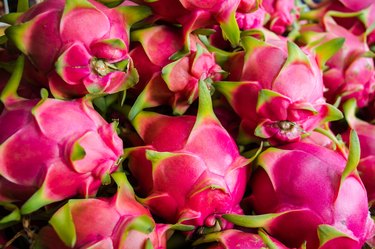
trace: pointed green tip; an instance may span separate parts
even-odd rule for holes
[[[265,104],[272,102],[273,99],[278,98],[282,98],[287,99],[285,96],[277,92],[267,89],[261,89],[258,94],[258,99],[256,107],[256,111],[258,112]]]
[[[29,8],[29,1],[27,0],[18,0],[17,8],[17,12],[26,12]]]
[[[233,11],[230,15],[228,19],[222,22],[220,22],[220,27],[221,27],[224,39],[229,40],[229,41],[232,45],[234,47],[238,46],[240,41],[240,30],[237,22],[235,16],[235,12]]]
[[[352,121],[356,119],[356,115],[357,105],[356,99],[348,99],[343,105],[343,109],[345,116],[346,121],[351,125]]]
[[[154,249],[154,247],[150,239],[148,238],[146,241],[145,249]]]
[[[72,149],[70,156],[71,161],[77,161],[82,159],[86,156],[86,152],[84,148],[80,145],[78,141],[77,141],[73,144]]]
[[[150,8],[146,6],[120,6],[115,9],[117,10],[123,15],[125,19],[127,24],[131,26],[136,23],[146,18],[152,14],[152,12]]]
[[[35,192],[22,206],[21,209],[20,208],[22,214],[29,214],[37,210],[42,207],[52,203],[54,202],[53,200],[49,199],[45,196],[44,189],[43,185],[42,187]]]
[[[289,65],[297,61],[300,62],[302,62],[307,65],[310,65],[310,61],[307,56],[301,49],[298,45],[293,42],[289,41],[287,42],[288,56],[286,63],[285,61],[284,67]]]
[[[28,50],[27,47],[29,44],[27,36],[28,32],[30,32],[32,24],[33,26],[35,22],[36,21],[32,20],[30,21],[7,27],[4,32],[6,36],[10,41],[14,43],[14,44],[23,54],[27,54]]]
[[[351,173],[355,171],[360,160],[360,143],[359,138],[356,131],[351,129],[350,136],[349,153],[346,166],[344,170],[341,178],[341,182],[343,182]]]
[[[90,8],[95,9],[95,6],[92,4],[87,0],[66,0],[65,6],[64,10],[63,15],[65,15],[71,11],[78,8]]]
[[[111,176],[117,185],[118,191],[118,193],[126,195],[132,197],[130,198],[134,197],[134,191],[125,174],[125,172],[115,172],[111,174]]]
[[[267,248],[272,249],[279,249],[279,248],[272,240],[268,235],[263,229],[259,229],[258,231],[258,235],[262,238],[263,242],[266,244]]]
[[[168,152],[161,152],[153,150],[147,149],[146,152],[146,158],[152,162],[154,164],[160,161],[165,159],[176,155],[176,153]]]
[[[325,66],[326,62],[340,50],[345,42],[345,38],[340,37],[342,38],[336,38],[322,44],[316,47],[314,50],[317,56],[319,66],[322,70]]]
[[[266,45],[264,41],[259,40],[251,36],[243,36],[245,37],[241,37],[241,44],[244,49],[248,55],[249,53],[251,54],[255,49]]]
[[[17,60],[16,63],[14,70],[5,87],[1,93],[0,98],[2,102],[6,105],[20,98],[17,93],[18,88],[22,78],[23,71],[25,60],[24,56],[20,55]]]
[[[252,228],[257,228],[264,227],[262,228],[268,227],[271,222],[276,218],[282,215],[287,212],[283,212],[285,213],[266,214],[260,215],[247,215],[227,214],[223,215],[222,217],[230,222],[234,223],[233,224],[245,227]]]
[[[195,229],[195,226],[191,225],[187,225],[179,223],[175,223],[177,224],[170,225],[168,229],[169,230],[175,230],[184,232],[191,231]]]
[[[216,120],[217,120],[217,118],[214,113],[213,109],[212,104],[211,94],[206,82],[202,80],[200,80],[198,84],[199,90],[199,101],[198,105],[197,122],[198,123],[202,122],[205,119],[210,118]]]
[[[323,247],[328,241],[338,238],[342,237],[351,239],[351,237],[344,233],[338,230],[334,227],[329,225],[323,224],[324,225],[319,225],[318,230],[318,236],[320,244],[320,246],[319,248]]]
[[[21,215],[20,211],[17,206],[11,203],[4,202],[0,202],[0,206],[2,206],[5,210],[10,211],[9,214],[6,215],[1,217],[0,222],[0,230],[3,229],[4,229],[17,223],[21,220]]]
[[[3,22],[10,25],[15,25],[17,21],[23,13],[9,13],[7,14],[6,14],[0,17],[0,22]]]
[[[135,102],[131,108],[128,114],[128,117],[130,121],[133,121],[138,114],[145,108],[150,107],[152,106],[147,105],[151,103],[152,102],[147,102],[146,99],[147,99],[146,92],[147,87],[146,87],[137,98]]]
[[[222,233],[220,232],[215,232],[213,233],[209,233],[202,236],[193,242],[192,246],[196,246],[207,243],[216,242],[220,242]]]
[[[49,222],[52,226],[62,241],[68,246],[72,248],[75,246],[77,238],[75,227],[71,211],[71,205],[75,203],[73,202],[78,202],[81,200],[70,200],[69,202],[62,207],[53,215],[49,221]]]
[[[334,106],[330,104],[326,104],[327,111],[326,115],[322,121],[322,123],[326,123],[328,122],[340,120],[344,118],[344,116],[342,112],[337,108]]]
[[[135,230],[140,232],[144,234],[149,234],[153,231],[155,227],[155,223],[151,216],[147,215],[139,215],[128,222],[126,227],[122,234],[118,248],[127,248],[125,244],[128,242],[129,235],[130,231]],[[152,247],[152,243],[148,244],[146,240],[146,244],[144,248],[154,248]]]
[[[125,1],[123,0],[96,0],[99,2],[105,5],[110,8],[113,8],[119,5]]]
[[[147,234],[151,233],[154,229],[155,227],[155,223],[151,216],[146,215],[142,215],[135,218],[131,221],[131,225],[130,223],[127,228],[130,230],[136,230],[141,232]]]

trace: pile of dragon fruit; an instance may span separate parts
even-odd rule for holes
[[[0,20],[8,25],[0,39],[0,248],[64,249],[68,248],[113,249],[205,249],[259,249],[263,248],[346,249],[375,248],[375,48],[375,0],[299,0],[46,0],[30,7],[26,0],[19,0],[17,12],[6,14]]]

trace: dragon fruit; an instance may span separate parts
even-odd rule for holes
[[[32,7],[19,18],[16,24],[6,29],[6,35],[18,48],[22,52],[26,54],[37,70],[48,77],[48,84],[54,96],[60,98],[67,98],[83,96],[88,93],[113,93],[125,90],[136,83],[137,76],[128,53],[129,47],[129,30],[131,25],[150,14],[147,7],[133,6],[121,6],[111,9],[93,0],[78,1],[74,0],[47,0]]]
[[[93,196],[107,175],[117,169],[120,157],[123,153],[123,143],[116,133],[116,123],[108,124],[93,108],[87,99],[79,99],[68,101],[47,98],[30,100],[23,99],[17,96],[16,92],[22,72],[24,57],[19,57],[16,68],[7,86],[2,93],[2,98],[5,108],[0,117],[0,122],[2,129],[0,137],[0,176],[5,179],[5,185],[9,186],[7,182],[29,190],[36,190],[31,197],[27,195],[18,200],[27,202],[23,204],[21,211],[25,213],[29,213],[47,204],[80,194],[82,196]]]
[[[194,242],[195,245],[212,242],[217,242],[217,243],[208,247],[210,249],[229,249],[236,248],[255,249],[272,248],[285,249],[289,249],[281,243],[275,239],[270,237],[260,230],[258,234],[233,229],[229,229],[221,232],[211,233],[203,236]]]
[[[374,204],[375,198],[375,146],[374,142],[375,134],[375,125],[362,120],[356,117],[356,112],[357,108],[355,99],[351,99],[343,104],[344,109],[345,117],[349,125],[349,127],[357,132],[359,138],[361,150],[361,159],[359,163],[358,168],[359,174],[366,188],[369,202]],[[348,142],[348,132],[342,134],[343,139]]]
[[[373,26],[375,22],[375,3],[373,3],[369,8],[369,9],[366,16],[365,23],[366,27],[369,31],[368,32],[367,41],[370,47],[375,45],[375,27]],[[372,27],[372,31],[371,29]]]
[[[224,38],[230,41],[231,44],[238,45],[240,37],[240,32],[235,16],[235,12],[241,0],[215,0],[207,1],[185,0],[181,0],[177,1],[173,0],[161,0],[155,1],[139,0],[137,1],[150,7],[157,19],[167,20],[168,22],[181,24],[183,28],[185,46],[185,49],[189,49],[188,35],[193,31],[200,28],[206,28],[216,24],[219,24],[223,32]]]
[[[118,187],[118,191],[115,196],[108,198],[84,199],[77,199],[71,200],[54,213],[49,222],[53,228],[47,227],[40,232],[42,233],[37,242],[41,248],[56,248],[59,243],[59,249],[66,248],[100,248],[104,249],[117,248],[150,248],[161,249],[166,248],[167,234],[167,230],[173,228],[173,225],[156,224],[148,210],[135,200],[133,189],[127,180],[123,172],[117,172],[112,175]],[[58,240],[50,240],[55,237],[59,238],[63,243]],[[184,228],[190,229],[190,227],[186,226]]]
[[[317,145],[300,142],[286,145],[279,148],[269,148],[260,155],[257,162],[258,167],[250,182],[252,191],[251,200],[254,211],[257,215],[249,216],[228,215],[223,217],[236,224],[251,227],[262,227],[273,236],[277,238],[288,247],[299,247],[306,241],[307,249],[320,248],[361,248],[365,241],[374,235],[374,223],[369,214],[366,190],[356,171],[356,167],[359,160],[359,145],[358,138],[354,131],[351,136],[351,142],[348,160],[340,153]]]
[[[366,0],[362,1],[352,0],[338,0],[340,3],[344,5],[344,6],[352,11],[359,11],[363,10],[368,7],[372,4],[373,4],[373,0]]]
[[[201,81],[199,85],[199,104],[197,117],[185,115],[180,117],[172,117],[150,112],[141,112],[135,118],[133,123],[137,131],[145,142],[145,146],[128,149],[129,169],[135,179],[138,194],[143,197],[142,202],[156,215],[169,223],[179,222],[200,227],[210,227],[216,231],[231,226],[219,217],[227,212],[242,213],[239,203],[244,193],[246,184],[249,174],[249,160],[241,156],[235,143],[228,133],[221,125],[213,113],[210,94],[205,82]]]
[[[172,107],[174,114],[183,114],[198,96],[198,82],[202,80],[210,85],[214,82],[223,78],[222,70],[220,66],[216,63],[214,54],[208,51],[196,36],[191,35],[190,40],[191,40],[190,53],[176,60],[165,65],[161,71],[156,71],[152,76],[146,86],[133,105],[128,118],[133,119],[143,108],[159,106],[164,104],[168,104]],[[150,60],[158,61],[159,65],[167,62],[165,56],[150,52],[156,49],[152,46],[144,50],[148,52]],[[143,32],[149,32],[153,33],[157,31],[162,38],[163,34],[168,37],[171,31],[161,27],[162,28],[152,28]],[[158,48],[162,48],[167,45],[163,43],[154,44]],[[176,42],[170,39],[168,43],[174,44]]]
[[[271,16],[270,20],[269,25],[270,30],[280,35],[284,33],[291,25],[295,23],[299,16],[299,10],[294,1],[284,0],[263,0],[261,4],[262,8]]]
[[[134,87],[134,89],[129,89],[130,93],[134,93],[134,95],[138,95],[145,87],[155,73],[161,73],[163,67],[172,62],[169,58],[176,52],[183,48],[183,42],[181,29],[164,25],[157,25],[132,32],[132,40],[136,44],[129,54],[133,58],[134,66],[137,70],[139,74],[139,82]]]
[[[274,144],[297,141],[304,135],[325,121],[343,118],[341,113],[335,108],[325,102],[323,95],[323,89],[322,74],[314,56],[301,50],[293,43],[279,39],[267,38],[266,43],[249,36],[241,39],[245,50],[234,54],[228,63],[229,76],[226,82],[215,82],[214,87],[224,94],[235,111],[241,118],[241,134],[239,139],[244,141],[262,138]],[[264,60],[265,56],[270,59]]]
[[[236,11],[236,20],[240,29],[243,30],[247,30],[257,28],[261,28],[263,25],[266,19],[266,15],[267,13],[264,9],[260,7],[257,1],[252,0],[248,1],[246,0],[242,0],[239,5]]]
[[[375,81],[374,64],[373,59],[365,56],[369,49],[366,42],[366,34],[364,33],[357,35],[344,27],[339,25],[334,19],[335,16],[339,17],[344,14],[329,12],[323,17],[324,28],[309,25],[300,32],[305,35],[309,47],[313,47],[332,39],[339,38],[344,38],[345,42],[335,55],[326,62],[326,70],[324,71],[323,78],[324,85],[327,89],[324,95],[329,103],[334,103],[341,99],[344,101],[351,98],[356,98],[359,106],[362,107],[366,106],[372,99],[375,91]]]

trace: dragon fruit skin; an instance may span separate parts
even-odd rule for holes
[[[333,107],[325,102],[323,95],[323,88],[322,75],[314,56],[310,52],[306,54],[294,44],[280,39],[269,39],[265,43],[251,37],[244,37],[243,44],[245,51],[235,53],[229,61],[229,70],[230,75],[227,82],[215,82],[214,87],[224,94],[235,111],[242,119],[241,126],[242,134],[240,139],[256,139],[256,137],[266,139],[273,144],[298,141],[302,135],[314,129],[321,123],[327,120],[343,118],[341,114]],[[272,59],[264,60],[265,56]]]
[[[261,28],[263,25],[266,16],[266,12],[263,9],[259,8],[256,11],[249,13],[236,12],[236,19],[240,29],[243,30],[247,30],[257,28]]]
[[[166,248],[167,232],[172,226],[164,224],[156,224],[148,210],[135,200],[134,193],[123,172],[117,172],[111,175],[115,180],[118,186],[118,191],[115,196],[110,198],[80,199],[71,200],[57,211],[48,222],[53,226],[43,229],[38,242],[40,247],[45,249],[52,248],[56,248],[56,240],[50,240],[55,237],[61,248],[99,248],[103,249],[122,248],[150,248],[146,246],[152,245],[152,248],[161,249]]]
[[[289,249],[281,243],[275,239],[270,237],[263,232],[259,232],[259,234],[252,233],[234,229],[230,229],[223,231],[204,235],[193,244],[199,244],[211,242],[217,242],[217,243],[206,248],[213,249],[229,249],[236,248],[255,249],[272,248],[285,249]]]
[[[155,73],[161,74],[162,68],[171,62],[170,57],[179,50],[183,48],[183,42],[181,29],[176,28],[163,25],[158,25],[147,28],[138,30],[132,33],[132,41],[138,42],[130,52],[129,54],[133,59],[134,65],[139,74],[139,82],[133,87],[136,89],[129,89],[131,93],[139,94],[150,80]]]
[[[324,74],[324,84],[329,90],[326,94],[327,98],[331,100],[331,96],[343,95],[343,100],[344,100],[354,97],[356,98],[360,107],[367,105],[375,91],[375,82],[374,63],[372,59],[362,56],[362,54],[369,50],[366,43],[360,40],[361,38],[344,29],[337,25],[330,23],[328,26],[326,23],[326,28],[329,35],[335,37],[345,37],[345,42],[342,49],[327,62],[328,69]]]
[[[235,18],[235,12],[241,0],[231,0],[227,1],[221,0],[199,1],[193,0],[178,0],[180,1],[169,0],[151,1],[141,0],[136,1],[139,2],[150,7],[157,19],[167,20],[169,22],[182,24],[184,31],[185,44],[189,47],[188,39],[186,39],[191,32],[199,28],[205,28],[210,27],[216,24],[219,24],[223,32],[223,37],[231,42],[231,44],[236,45],[239,43],[240,35],[239,28]],[[169,10],[173,9],[173,11]]]
[[[143,18],[149,14],[147,7],[131,6],[121,6],[117,8],[111,9],[95,1],[87,0],[83,1],[67,0],[49,0],[36,5],[23,14],[19,19],[19,23],[8,28],[6,34],[9,39],[17,46],[20,51],[27,55],[37,70],[42,74],[47,75],[49,86],[55,97],[68,98],[82,96],[88,93],[113,93],[121,91],[136,83],[136,73],[133,69],[131,59],[128,54],[129,44],[129,31],[131,24]]]
[[[133,122],[136,129],[145,142],[145,146],[129,149],[129,169],[138,184],[138,191],[144,198],[142,202],[155,214],[170,223],[180,222],[198,227],[203,226],[211,227],[215,226],[223,213],[233,212],[242,213],[239,203],[244,193],[245,187],[249,172],[248,160],[239,155],[238,149],[232,138],[220,124],[213,113],[210,95],[204,82],[199,82],[199,104],[197,117],[185,115],[180,117],[174,117],[148,112],[142,112],[137,115]],[[221,228],[231,226],[223,221]],[[220,158],[216,157],[220,152]]]
[[[269,25],[270,30],[274,32],[279,35],[282,35],[287,29],[291,25],[296,22],[299,17],[299,8],[295,5],[295,1],[281,0],[262,0],[261,6],[266,12],[270,14],[271,18]]]
[[[343,106],[346,120],[349,125],[349,127],[357,132],[359,138],[361,150],[361,159],[359,163],[358,168],[359,174],[366,188],[369,202],[372,203],[375,201],[375,147],[374,143],[375,133],[375,125],[368,122],[362,120],[356,117],[356,113],[357,107],[355,99],[351,99],[345,102]],[[342,137],[344,141],[348,142],[349,133],[348,131],[344,133],[343,132]]]
[[[316,25],[307,26],[301,29],[302,34],[306,33],[309,38],[307,42],[309,44],[319,45],[320,43],[339,38],[345,39],[342,46],[335,55],[332,56],[326,63],[326,69],[323,74],[323,79],[324,85],[327,89],[324,94],[325,97],[329,103],[335,103],[339,98],[343,101],[352,98],[356,98],[359,106],[364,107],[370,102],[374,95],[375,89],[375,82],[374,63],[372,59],[365,56],[364,54],[370,51],[366,41],[365,36],[363,32],[359,34],[353,33],[352,29],[348,29],[336,22],[329,12],[322,17],[323,27]],[[349,18],[341,18],[342,21]]]
[[[67,102],[51,99],[46,99],[40,101],[28,100],[8,106],[1,116],[0,121],[2,128],[0,154],[0,170],[2,177],[15,184],[32,188],[41,188],[28,200],[27,210],[31,211],[41,205],[64,199],[79,193],[84,196],[93,195],[101,184],[102,177],[115,170],[117,166],[117,162],[122,153],[122,140],[116,135],[114,124],[109,124],[85,101],[81,99]]]
[[[190,35],[190,52],[186,55],[174,61],[170,61],[163,55],[153,53],[155,46],[161,49],[171,43],[172,44],[167,53],[179,43],[180,39],[174,40],[165,40],[150,47],[145,49],[149,59],[155,63],[163,66],[161,70],[154,73],[142,92],[138,97],[129,114],[129,118],[132,119],[144,108],[153,107],[163,105],[170,105],[175,114],[183,114],[198,97],[198,81],[203,80],[208,84],[223,78],[222,69],[216,62],[214,54],[208,51],[199,40],[197,36]],[[139,36],[146,36],[144,40],[148,39],[148,32],[152,33],[157,32],[161,38],[164,35],[168,37],[177,37],[171,35],[172,29],[167,29],[162,27],[158,28],[145,29]]]
[[[252,193],[251,197],[254,211],[258,215],[258,219],[264,219],[262,226],[273,236],[289,247],[298,247],[307,240],[307,248],[361,248],[365,241],[374,235],[374,223],[369,214],[366,191],[358,175],[353,168],[357,164],[352,159],[348,159],[348,165],[346,158],[339,153],[317,145],[299,142],[276,148],[269,148],[258,157],[258,169],[253,175],[251,182]],[[236,223],[232,217],[228,220],[240,225],[251,225],[251,218]],[[360,158],[358,154],[354,153],[355,160]]]
[[[371,5],[374,2],[371,0],[360,1],[352,0],[339,0],[340,4],[341,3],[347,8],[353,11],[359,11],[363,10]]]
[[[368,10],[366,21],[367,27],[371,27],[375,22],[375,3],[373,3],[369,8],[369,12]],[[371,46],[375,45],[375,29],[370,32],[370,33],[367,37],[367,43]]]
[[[364,185],[366,188],[369,204],[374,207],[375,199],[375,180],[374,182],[375,176],[375,155],[373,155],[364,158],[360,160],[358,167],[358,171],[362,180]]]
[[[15,69],[8,84],[1,95],[1,99],[4,104],[5,108],[0,117],[0,122],[2,129],[0,137],[0,174],[2,178],[1,182],[6,186],[16,185],[15,192],[15,197],[19,196],[19,188],[30,189],[39,189],[32,195],[18,201],[26,201],[21,208],[22,213],[29,213],[47,204],[80,194],[82,196],[89,196],[95,194],[103,179],[117,168],[118,161],[123,153],[123,143],[116,133],[115,129],[116,123],[109,124],[94,110],[90,102],[85,99],[78,99],[70,101],[65,101],[47,98],[30,100],[20,98],[16,93],[22,73],[24,59],[20,57],[17,61]],[[7,192],[8,196],[13,194]]]

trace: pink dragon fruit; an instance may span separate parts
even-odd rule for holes
[[[259,234],[251,233],[233,229],[229,229],[221,232],[211,233],[203,236],[194,242],[195,245],[212,242],[216,242],[215,244],[206,248],[213,249],[232,249],[236,248],[253,249],[275,248],[282,249],[289,249],[281,243],[275,239],[270,237],[263,232],[259,230]]]
[[[368,7],[372,4],[373,4],[373,0],[365,0],[361,1],[353,0],[337,0],[347,8],[353,11],[359,11],[363,10]]]
[[[263,8],[259,7],[260,6],[254,7],[255,3],[251,4],[243,2],[249,2],[247,1],[242,0],[237,10],[236,11],[236,20],[240,29],[242,30],[246,30],[263,27],[263,25],[266,19],[266,15],[267,13]]]
[[[273,144],[297,141],[304,135],[315,128],[320,124],[328,120],[341,119],[342,115],[337,109],[326,103],[323,97],[323,89],[322,74],[314,56],[310,53],[305,53],[293,43],[271,38],[264,42],[251,37],[244,37],[242,41],[245,51],[235,53],[229,61],[229,76],[227,82],[215,82],[214,87],[224,94],[235,111],[242,118],[240,139],[247,141],[259,138],[267,139]]]
[[[20,210],[24,213],[29,213],[47,204],[80,194],[82,196],[89,196],[95,194],[101,183],[107,176],[117,168],[120,157],[123,152],[122,141],[116,134],[116,123],[108,124],[93,108],[88,100],[80,99],[69,101],[50,99],[45,96],[41,99],[28,100],[18,97],[16,92],[22,72],[23,62],[23,57],[20,57],[15,70],[7,86],[2,93],[1,99],[5,105],[5,109],[0,118],[2,130],[0,137],[0,174],[6,186],[17,185],[15,192],[19,189],[29,189],[19,201],[26,201]],[[31,197],[26,194],[33,190],[36,190]],[[5,193],[6,197],[13,194],[12,193]],[[14,196],[20,196],[16,192]]]
[[[244,193],[246,183],[249,173],[249,160],[239,155],[238,149],[234,141],[218,121],[213,113],[210,94],[205,82],[201,81],[199,85],[199,104],[197,117],[185,115],[180,117],[174,117],[148,112],[141,112],[135,118],[133,123],[137,131],[145,142],[145,146],[129,149],[129,169],[135,179],[139,195],[143,197],[142,203],[149,207],[152,212],[169,223],[179,222],[191,225],[213,227],[209,229],[217,229],[226,228],[231,226],[220,218],[221,215],[229,212],[242,213],[239,203]]]
[[[147,7],[133,6],[122,6],[111,9],[93,0],[47,0],[32,7],[20,17],[17,24],[6,29],[6,36],[28,57],[39,72],[48,76],[48,84],[55,97],[66,98],[82,96],[88,93],[113,93],[125,90],[136,83],[137,77],[136,71],[133,69],[131,59],[128,54],[129,46],[129,29],[132,24],[150,14]]]
[[[375,20],[375,3],[373,3],[369,8],[369,9],[366,14],[365,24],[368,31],[367,41],[370,47],[375,45],[375,26],[374,28]]]
[[[348,160],[340,153],[317,145],[299,142],[290,144],[279,148],[269,148],[259,156],[257,163],[258,167],[250,182],[252,191],[251,199],[254,212],[258,215],[248,216],[229,215],[223,217],[236,224],[249,227],[262,227],[273,236],[289,247],[299,247],[306,241],[307,249],[324,248],[361,248],[365,241],[374,235],[374,223],[369,214],[366,191],[356,171],[356,167],[359,160],[359,145],[358,138],[353,131],[351,138],[351,145]]]
[[[240,37],[240,34],[237,22],[236,23],[235,12],[241,0],[212,0],[208,1],[186,0],[181,0],[177,1],[173,0],[160,0],[156,1],[138,0],[137,2],[150,6],[157,19],[162,19],[174,23],[179,23],[183,26],[184,32],[185,44],[189,47],[188,35],[193,31],[199,28],[206,28],[216,24],[219,24],[223,32],[224,38],[230,41],[234,45],[238,45]]]
[[[163,67],[172,62],[170,58],[176,52],[183,48],[183,42],[181,29],[163,25],[159,25],[137,30],[132,33],[132,41],[134,41],[134,47],[129,54],[133,58],[134,66],[137,70],[139,74],[139,82],[133,87],[136,89],[129,89],[130,93],[135,93],[136,96],[141,92],[156,72],[157,73],[161,73]]]
[[[121,248],[125,249],[148,248],[162,249],[166,247],[167,235],[167,231],[175,226],[171,225],[156,224],[148,210],[135,200],[134,192],[125,175],[123,172],[117,172],[112,175],[118,187],[118,191],[116,195],[110,198],[82,199],[75,199],[70,200],[53,215],[49,222],[53,228],[47,227],[42,230],[37,242],[41,248],[49,249],[56,248],[60,249],[67,248],[96,248],[104,249]],[[192,229],[188,226],[177,225],[177,227],[185,229]]]
[[[306,35],[308,44],[313,44],[307,46],[312,47],[323,42],[337,38],[344,38],[345,40],[341,49],[331,58],[327,61],[325,70],[323,76],[323,81],[327,90],[324,94],[328,102],[333,103],[341,99],[344,100],[351,98],[356,98],[360,107],[366,106],[373,97],[375,90],[375,76],[373,59],[365,56],[369,49],[366,42],[366,33],[358,35],[340,25],[334,20],[333,15],[339,17],[345,14],[341,14],[334,12],[329,12],[323,17],[324,29],[314,26],[309,25],[306,29],[302,29],[301,33]]]
[[[343,104],[345,116],[350,128],[356,131],[358,134],[361,150],[361,159],[359,163],[358,168],[359,174],[366,188],[369,202],[374,204],[375,198],[375,146],[374,142],[375,136],[375,125],[368,122],[362,120],[356,117],[356,112],[357,108],[355,99],[351,99]],[[348,132],[342,134],[343,139],[348,142]]]
[[[189,39],[191,40],[190,53],[176,60],[165,65],[161,70],[154,73],[143,91],[138,97],[133,105],[128,117],[132,119],[143,109],[149,107],[153,107],[167,104],[171,106],[175,114],[183,114],[198,96],[198,83],[201,79],[210,85],[214,82],[223,78],[223,72],[220,66],[216,63],[214,54],[208,51],[196,36],[191,35]],[[167,62],[166,57],[162,55],[151,53],[155,48],[163,48],[167,44],[159,42],[144,50],[148,52],[149,59],[161,65]],[[148,32],[152,34],[156,31],[161,36],[171,37],[172,30],[161,27],[148,29],[141,32],[140,36],[147,36],[143,40],[147,40]],[[177,43],[180,39],[176,41],[170,40],[163,42],[173,43]]]
[[[331,10],[336,11],[348,13],[354,13],[365,12],[373,2],[372,0],[357,1],[355,0],[332,0],[328,1],[325,0],[321,1],[305,1],[312,11],[307,11],[307,13],[303,13],[302,20],[306,17],[309,17],[306,19],[310,19],[313,15],[315,17],[324,15],[326,12]]]
[[[284,33],[287,29],[289,27],[296,22],[299,17],[299,10],[294,1],[284,0],[263,0],[261,4],[262,8],[271,16],[270,20],[269,25],[270,30],[280,35]]]

